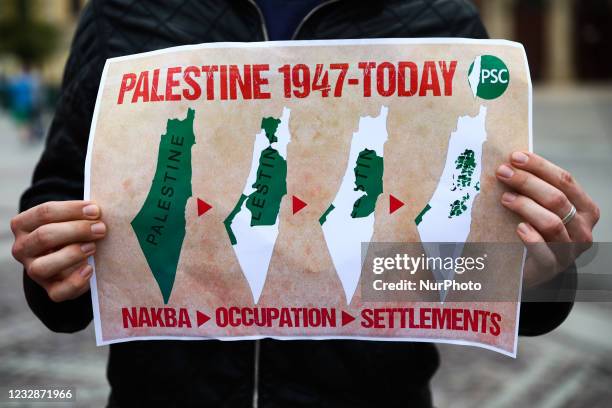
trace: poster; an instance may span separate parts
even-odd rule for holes
[[[388,341],[434,341],[479,346],[515,357],[524,250],[514,232],[517,219],[498,203],[504,188],[495,180],[495,170],[513,151],[531,149],[531,84],[525,52],[520,44],[498,40],[435,39],[383,39],[250,43],[221,43],[184,46],[107,60],[103,73],[91,128],[86,162],[85,198],[98,202],[109,232],[90,261],[96,269],[91,283],[97,344],[101,345],[139,339],[330,339],[337,338]]]

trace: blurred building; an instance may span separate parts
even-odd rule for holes
[[[71,40],[74,33],[80,12],[86,0],[45,0],[40,3],[39,12],[39,16],[54,24],[62,30],[62,40],[64,44],[60,49],[57,54],[53,56],[45,66],[43,66],[42,72],[43,78],[52,83],[59,83],[62,75],[64,66],[67,59]]]
[[[75,30],[79,14],[87,0],[0,0],[0,19],[16,14],[16,8],[20,7],[20,3],[26,2],[30,11],[35,15],[33,17],[41,21],[51,24],[60,31],[61,43],[56,52],[39,67],[44,82],[53,85],[57,85],[61,81],[64,65],[68,55],[70,42]],[[9,75],[19,69],[19,62],[9,55],[0,55],[0,71]]]
[[[500,38],[516,40],[524,44],[529,58],[533,79],[560,84],[576,82],[612,80],[612,13],[612,0],[474,0],[480,8],[482,16],[492,38]]]

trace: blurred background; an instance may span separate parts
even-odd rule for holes
[[[50,121],[70,43],[84,0],[0,0],[0,164],[0,377],[0,386],[40,385],[71,385],[77,388],[77,407],[103,407],[109,391],[105,376],[107,347],[95,347],[93,327],[74,335],[52,334],[29,311],[21,290],[21,268],[10,256],[12,241],[8,220],[16,213],[19,196],[29,183],[33,168],[42,150],[44,137]],[[595,241],[612,243],[612,53],[612,0],[475,0],[492,38],[505,38],[522,42],[526,47],[534,83],[534,138],[536,151],[573,173],[601,207],[602,218],[595,232]],[[520,338],[519,357],[515,360],[481,349],[441,345],[442,365],[433,383],[434,401],[437,407],[612,407],[612,302],[600,303],[577,303],[568,320],[553,333],[538,338]]]

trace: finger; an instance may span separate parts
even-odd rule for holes
[[[524,271],[523,281],[528,288],[549,280],[555,276],[557,268],[556,265],[557,262],[554,254],[548,246],[540,233],[528,223],[523,222],[518,225],[517,230],[517,234],[523,242],[527,250]]]
[[[546,242],[571,242],[568,233],[560,218],[555,214],[540,205],[530,198],[525,196],[507,192],[502,195],[502,204],[507,208],[514,212],[536,229],[540,235],[544,238]]]
[[[525,244],[527,251],[524,272],[524,282],[528,288],[551,280],[559,273],[564,270],[575,261],[575,257],[572,248],[572,244],[562,243],[558,244],[545,242],[544,237],[532,226],[527,223],[521,223],[517,228],[517,233],[521,239]]]
[[[50,279],[61,272],[87,259],[87,257],[94,254],[97,246],[92,242],[87,243],[68,245],[59,250],[37,258],[30,262],[27,268],[28,275],[32,278],[41,280]]]
[[[55,302],[60,302],[77,298],[89,289],[89,279],[92,275],[93,269],[91,265],[88,264],[76,270],[66,278],[52,283],[48,286],[47,291],[50,299]]]
[[[47,253],[55,248],[59,248],[77,242],[88,242],[97,240],[103,238],[106,233],[106,227],[104,223],[93,221],[70,221],[66,222],[47,224],[40,227],[26,236],[21,245],[21,251],[27,256],[32,257],[36,257]]]
[[[47,291],[50,285],[55,283],[55,282],[63,280],[69,277],[72,273],[78,269],[81,269],[88,263],[87,260],[83,260],[83,261],[76,263],[57,273],[49,278],[42,278],[36,275],[29,272],[29,268],[26,267],[26,272],[28,276]]]
[[[53,201],[44,203],[29,209],[24,212],[19,214],[12,220],[11,225],[14,232],[18,230],[32,232],[41,226],[46,224],[63,222],[75,220],[94,220],[100,218],[100,210],[98,206],[89,201],[77,200],[79,201]]]
[[[553,275],[566,269],[575,262],[578,255],[588,248],[589,244],[585,244],[573,242],[567,243],[553,243],[545,242],[544,238],[532,226],[527,223],[520,223],[517,229],[517,233],[526,246],[527,250],[529,256],[537,260],[541,269],[545,269],[548,275]]]
[[[505,164],[499,167],[496,174],[498,179],[505,184],[522,194],[532,199],[545,208],[556,214],[559,218],[564,219],[570,212],[572,208],[572,204],[564,193],[552,185],[529,172],[514,168],[509,165]],[[591,230],[581,218],[582,214],[577,214],[572,222],[567,224],[566,228],[572,240],[582,242],[588,240],[588,236]]]
[[[560,260],[568,258],[571,246],[566,243],[558,244],[550,243],[546,242],[543,236],[532,226],[528,223],[524,222],[518,225],[517,229],[517,233],[526,246],[528,256],[538,260],[539,266],[555,273],[560,270],[559,268]]]
[[[566,195],[560,190],[554,186],[540,178],[526,171],[512,168],[511,166],[504,164],[497,169],[497,178],[502,182],[523,195],[532,199],[561,218],[565,217],[572,209],[572,205]]]
[[[563,192],[572,204],[580,211],[591,213],[595,212],[595,205],[591,199],[574,179],[570,173],[538,155],[530,152],[516,152],[511,155],[511,163],[516,167],[527,171],[548,182]]]
[[[88,263],[88,260],[83,260],[83,261],[73,265],[69,267],[62,271],[49,281],[52,281],[50,282],[64,280],[71,276],[75,271],[83,269]]]
[[[545,243],[545,241],[541,234],[528,223],[522,221],[517,227],[517,234],[526,245],[541,243]]]

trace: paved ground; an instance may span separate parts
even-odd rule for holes
[[[612,304],[581,303],[576,306],[567,322],[552,334],[532,339],[521,339],[519,343],[519,358],[514,360],[485,350],[454,346],[441,346],[442,367],[433,384],[436,406],[441,407],[609,407],[612,400]],[[20,267],[10,258],[11,237],[7,222],[15,212],[18,196],[28,183],[32,168],[41,151],[41,146],[23,146],[16,139],[14,129],[6,119],[0,118],[0,136],[3,140],[0,152],[0,296],[0,386],[43,385],[74,385],[77,389],[77,407],[103,407],[108,391],[105,376],[107,348],[95,348],[92,327],[75,335],[52,334],[29,312],[21,291]],[[540,90],[536,92],[534,117],[536,150],[573,172],[602,207],[603,217],[595,236],[598,241],[612,242],[612,120],[612,88],[586,90]]]

